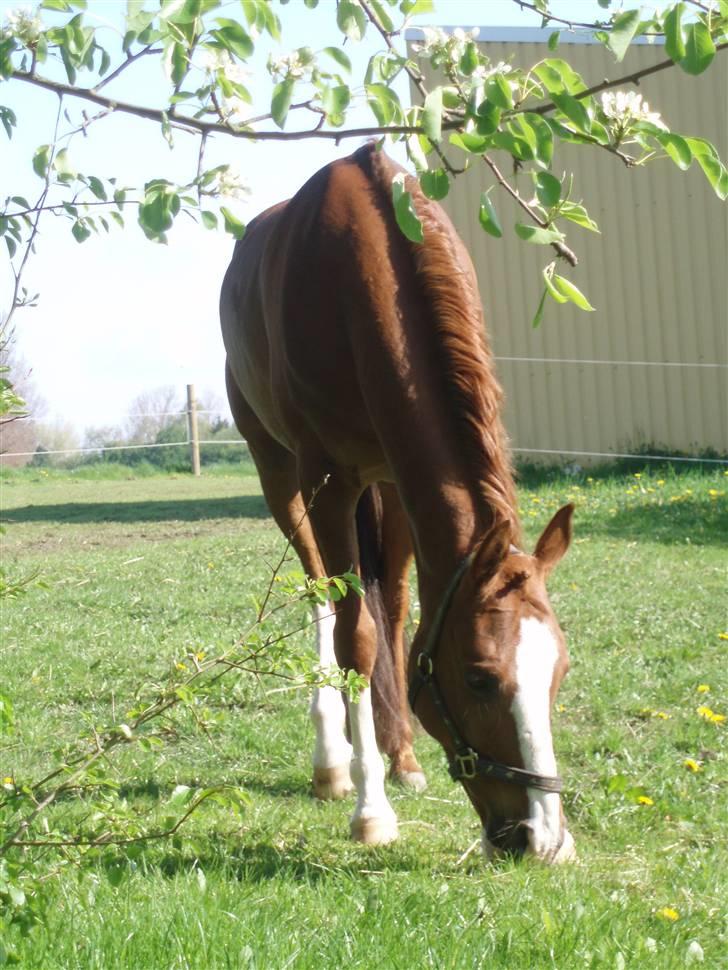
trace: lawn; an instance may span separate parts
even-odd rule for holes
[[[367,848],[347,841],[349,804],[316,804],[309,794],[312,735],[303,692],[280,690],[280,681],[230,673],[222,679],[201,708],[165,722],[160,747],[123,746],[106,768],[119,787],[103,797],[92,787],[48,811],[49,832],[73,818],[80,832],[93,827],[93,804],[105,796],[129,820],[150,812],[161,827],[179,804],[180,791],[232,785],[247,793],[243,810],[209,800],[170,838],[71,855],[42,849],[39,864],[48,868],[34,926],[6,922],[0,956],[29,968],[135,968],[413,968],[681,968],[701,955],[707,967],[726,966],[726,712],[726,540],[728,536],[728,477],[720,467],[713,471],[646,470],[635,474],[530,475],[520,491],[523,521],[531,545],[555,509],[569,499],[577,504],[574,545],[551,580],[552,601],[567,636],[573,666],[554,710],[555,747],[566,789],[563,803],[580,852],[577,864],[556,869],[506,862],[488,867],[473,848],[479,827],[461,789],[449,782],[440,750],[424,735],[415,742],[430,783],[424,795],[389,791],[402,825],[400,840],[387,848]],[[235,473],[144,477],[117,469],[114,481],[89,472],[30,471],[2,473],[3,565],[11,577],[34,576],[26,594],[2,606],[1,689],[14,703],[15,731],[0,742],[0,774],[9,790],[52,769],[72,741],[99,726],[127,721],[128,712],[193,657],[218,655],[248,629],[283,547],[249,467]],[[305,624],[304,608],[297,605],[278,619],[282,631]],[[297,639],[311,646],[310,628]]]

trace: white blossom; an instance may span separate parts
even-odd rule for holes
[[[197,66],[211,74],[221,71],[228,80],[234,83],[242,83],[251,76],[251,72],[233,60],[228,51],[211,48],[205,48],[200,51],[196,58]]]
[[[645,121],[667,130],[658,113],[649,111],[649,104],[645,101],[640,93],[631,91],[606,91],[601,94],[602,109],[608,120],[618,126],[624,128],[628,127],[632,122]]]
[[[223,197],[240,199],[247,196],[250,192],[250,188],[243,183],[239,173],[232,166],[228,165],[218,173],[213,188],[214,193]]]
[[[39,17],[28,7],[14,9],[7,14],[4,29],[4,33],[14,36],[25,45],[29,46],[37,41],[42,28],[42,23]]]
[[[267,67],[270,74],[274,77],[300,79],[304,77],[306,73],[307,65],[302,59],[299,51],[297,50],[277,58],[269,56]]]

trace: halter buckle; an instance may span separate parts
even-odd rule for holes
[[[476,769],[478,756],[472,749],[468,749],[463,753],[455,753],[453,765],[451,768],[451,774],[457,779],[464,779],[469,780],[475,778],[477,773]]]
[[[425,680],[429,680],[433,674],[433,666],[432,657],[426,653],[422,652],[417,656],[416,666],[419,673]]]

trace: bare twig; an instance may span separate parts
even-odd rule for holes
[[[95,86],[95,90],[99,90],[114,80],[132,64],[142,57],[149,55],[162,54],[161,48],[153,48],[152,45],[148,45],[136,53],[127,55],[127,59],[113,71],[105,77]]]

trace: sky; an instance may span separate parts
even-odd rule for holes
[[[38,305],[15,313],[17,352],[31,369],[31,380],[46,404],[45,421],[71,424],[81,435],[87,427],[120,426],[137,396],[168,384],[178,388],[181,401],[186,384],[193,383],[203,400],[224,403],[224,352],[219,331],[217,303],[220,285],[232,252],[233,238],[221,232],[206,231],[186,219],[179,219],[165,247],[147,241],[130,212],[126,228],[78,244],[71,235],[69,221],[48,215],[42,220],[37,249],[23,276],[29,292],[39,292]],[[70,151],[79,172],[118,177],[120,184],[137,185],[155,176],[187,181],[196,169],[198,140],[179,133],[171,151],[154,123],[117,114],[91,127],[87,138],[75,138]],[[245,222],[274,202],[290,197],[320,166],[355,149],[360,142],[300,142],[256,145],[223,137],[213,140],[207,155],[209,162],[234,164],[251,191],[246,201],[231,205]],[[0,132],[0,197],[19,195],[36,198],[41,184],[30,168],[34,148],[51,140],[57,105],[55,95],[18,82],[0,84],[0,102],[15,110],[19,125],[10,143]],[[540,17],[505,0],[436,0],[436,11],[421,22],[464,26],[540,26]],[[333,0],[321,0],[316,10],[308,11],[299,0],[277,7],[284,28],[279,53],[307,44],[317,49],[339,43]],[[165,81],[157,58],[146,58],[132,79],[106,90],[121,99],[159,105]],[[86,19],[118,31],[125,5],[115,0],[89,0]],[[593,0],[553,0],[552,11],[567,17],[589,19],[605,15]],[[253,94],[271,89],[263,67],[269,46],[256,57],[248,83]],[[0,257],[0,313],[8,310],[12,282],[4,245]],[[382,46],[368,35],[361,45],[346,45],[356,69]],[[372,124],[371,114],[351,115],[348,123]],[[0,0],[0,20],[19,5]],[[77,118],[83,102],[68,101],[70,115]],[[240,7],[234,3],[231,16],[239,15]]]

